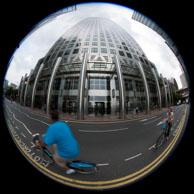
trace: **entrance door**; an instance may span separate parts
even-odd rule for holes
[[[104,115],[105,113],[105,103],[103,102],[95,102],[95,106],[94,111],[95,111],[95,115]]]

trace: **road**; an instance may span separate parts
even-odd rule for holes
[[[184,122],[184,116],[188,105],[183,104],[172,108],[175,119],[172,128],[169,140],[164,142],[164,143],[159,149],[155,150],[153,147],[157,138],[161,132],[161,127],[160,123],[166,113],[164,112],[144,118],[132,120],[108,123],[91,123],[67,122],[71,129],[80,146],[80,154],[78,159],[95,162],[99,167],[99,172],[92,175],[86,175],[78,174],[66,175],[63,169],[55,165],[49,164],[43,157],[40,152],[33,149],[34,147],[32,140],[33,135],[38,134],[42,135],[46,132],[47,128],[51,123],[51,120],[46,116],[38,114],[16,104],[5,100],[4,107],[6,120],[12,135],[19,148],[33,165],[34,164],[38,169],[52,178],[68,185],[77,186],[81,188],[92,188],[96,189],[101,188],[110,188],[130,183],[152,171],[165,160],[169,153],[174,149],[177,140],[181,135],[180,129]]]

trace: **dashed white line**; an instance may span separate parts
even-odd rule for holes
[[[85,132],[98,133],[108,132],[112,132],[119,131],[126,130],[129,128],[123,128],[121,129],[106,130],[77,130],[81,132]]]
[[[21,134],[25,139],[26,137],[22,132]]]
[[[150,150],[155,147],[156,144],[153,145],[149,148],[147,149]]]
[[[142,124],[145,125],[146,125],[155,121],[162,118],[159,118],[161,117],[158,118],[153,120],[149,122]]]
[[[154,117],[147,118],[139,121],[139,122],[143,122],[157,117],[158,116],[152,116]]]
[[[140,153],[136,155],[129,158],[125,159],[125,161],[131,160],[138,157],[142,155],[142,153]]]
[[[105,166],[109,165],[109,163],[106,163],[102,164],[98,164],[95,166]]]

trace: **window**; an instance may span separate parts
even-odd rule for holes
[[[66,50],[64,55],[69,55],[70,54],[70,50]]]
[[[110,43],[109,42],[109,47],[114,47],[114,44]]]
[[[105,48],[101,48],[101,53],[107,53],[107,49]]]
[[[141,62],[144,63],[143,59],[140,57],[139,57]]]
[[[89,46],[89,42],[84,42],[84,46]]]
[[[117,45],[116,44],[117,48],[121,49],[123,48],[119,45]]]
[[[74,44],[69,44],[68,48],[72,48]]]
[[[88,48],[82,48],[82,53],[87,53],[88,52]]]
[[[101,36],[100,41],[105,41],[105,38],[102,38]]]
[[[93,38],[93,41],[98,41],[98,38]]]
[[[143,82],[135,80],[136,90],[138,92],[144,92],[144,89]]]
[[[125,83],[125,87],[126,91],[133,91],[133,89],[132,80],[128,79],[124,79]]]
[[[79,49],[74,49],[73,54],[77,54],[79,51]]]
[[[135,55],[133,55],[135,59],[139,61],[139,58]]]
[[[112,54],[116,54],[116,50],[114,49],[110,49],[110,53]]]
[[[123,51],[119,51],[120,56],[125,56]]]
[[[102,46],[106,46],[106,43],[104,42],[100,42],[101,47]]]
[[[112,39],[108,39],[108,42],[112,42]]]
[[[98,48],[91,48],[91,52],[93,53],[97,53],[98,52]]]
[[[132,55],[131,54],[126,52],[128,58],[132,58]]]
[[[61,78],[57,78],[54,80],[54,84],[53,89],[55,90],[59,90],[61,82]]]
[[[89,89],[100,90],[110,90],[110,79],[108,78],[90,78],[89,81]]]
[[[81,46],[81,43],[77,43],[76,46],[76,47]]]
[[[125,46],[124,45],[124,49],[128,51],[128,48]]]
[[[90,41],[90,38],[86,38],[85,41]]]
[[[126,45],[123,41],[122,44],[122,45]]]
[[[92,42],[92,46],[98,46],[98,42]]]

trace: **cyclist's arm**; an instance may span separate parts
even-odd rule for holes
[[[174,114],[172,114],[171,122],[174,121]]]
[[[36,144],[36,146],[42,147],[46,147],[46,143],[43,141],[38,142],[34,143]]]

